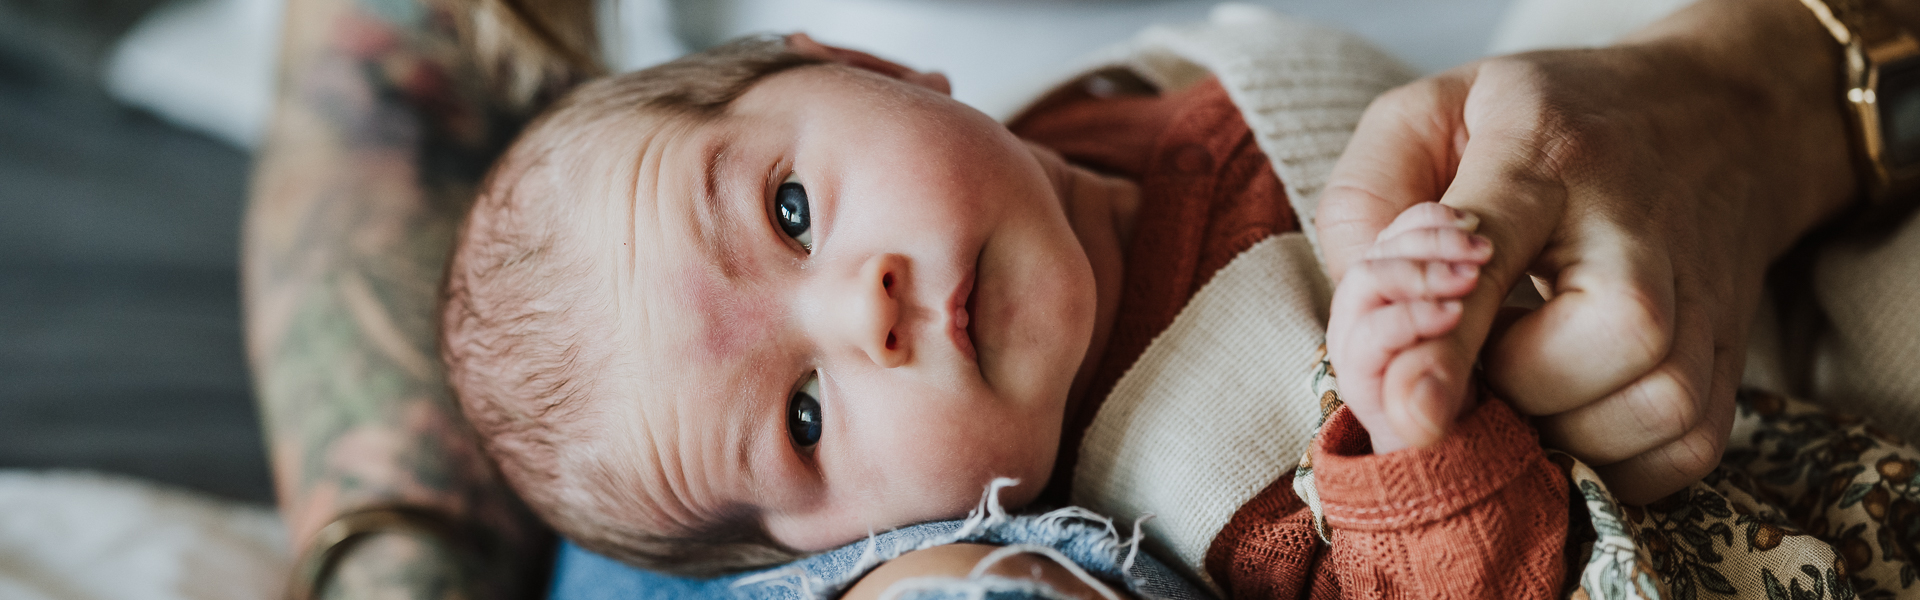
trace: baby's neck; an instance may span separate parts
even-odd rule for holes
[[[1132,238],[1140,203],[1140,193],[1137,185],[1128,180],[1103,175],[1067,163],[1054,156],[1051,160],[1043,159],[1072,228],[1092,266],[1097,291],[1096,322],[1090,344],[1074,380],[1067,403],[1067,414],[1073,414],[1083,402],[1089,384],[1106,348],[1118,310],[1124,272],[1125,250]]]

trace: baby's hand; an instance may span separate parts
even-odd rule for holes
[[[1472,233],[1479,221],[1474,216],[1430,201],[1409,207],[1381,232],[1362,260],[1351,267],[1335,292],[1331,310],[1327,344],[1343,400],[1370,434],[1375,454],[1437,442],[1465,406],[1417,409],[1408,405],[1412,398],[1430,398],[1438,395],[1411,393],[1423,385],[1439,385],[1419,379],[1431,370],[1427,365],[1395,364],[1404,349],[1448,333],[1461,321],[1462,299],[1476,287],[1480,267],[1492,257],[1490,240]],[[1434,422],[1429,415],[1442,415],[1444,420]]]

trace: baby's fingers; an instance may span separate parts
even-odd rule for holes
[[[1389,402],[1382,389],[1388,365],[1403,352],[1424,340],[1439,337],[1459,326],[1463,308],[1459,299],[1438,302],[1422,301],[1387,304],[1350,316],[1346,327],[1329,339],[1329,348],[1336,367],[1340,371],[1342,396],[1372,437],[1375,451],[1383,453],[1430,441],[1432,427],[1412,427],[1404,423],[1408,406],[1406,400]],[[1351,276],[1342,286],[1354,280]]]
[[[1459,322],[1462,312],[1462,303],[1458,300],[1416,301],[1394,303],[1378,307],[1357,319],[1345,342],[1348,349],[1364,349],[1375,360],[1355,360],[1370,367],[1369,374],[1376,376],[1398,352],[1423,340],[1435,338],[1450,332]]]
[[[1476,285],[1480,267],[1475,263],[1398,259],[1367,260],[1349,274],[1352,283],[1343,282],[1343,286],[1352,284],[1370,304],[1428,300],[1458,299],[1470,293]]]
[[[1493,251],[1491,243],[1488,239],[1457,227],[1445,226],[1406,230],[1390,237],[1383,238],[1365,252],[1363,259],[1382,259],[1391,258],[1464,262],[1483,264],[1491,258]]]

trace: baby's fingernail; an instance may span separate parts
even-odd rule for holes
[[[1476,215],[1451,207],[1447,207],[1454,219],[1453,224],[1457,228],[1468,231],[1472,231],[1476,230],[1479,223],[1479,219]]]
[[[1439,307],[1443,313],[1459,313],[1463,308],[1463,303],[1459,300],[1447,300],[1439,303]]]
[[[1485,250],[1491,247],[1491,240],[1485,237],[1478,235],[1472,235],[1470,238],[1470,244],[1473,249],[1478,250]]]
[[[1455,276],[1466,278],[1476,276],[1479,266],[1467,263],[1452,263],[1449,268]]]

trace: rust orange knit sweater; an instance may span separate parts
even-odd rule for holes
[[[1565,480],[1545,458],[1530,427],[1500,401],[1487,401],[1463,417],[1456,433],[1434,447],[1374,456],[1364,430],[1344,409],[1332,416],[1313,446],[1316,480],[1334,542],[1324,545],[1312,532],[1310,510],[1291,490],[1292,474],[1284,475],[1240,509],[1213,541],[1203,566],[1232,598],[1545,598],[1557,596],[1565,568],[1561,558],[1569,515]],[[1043,500],[1064,504],[1083,432],[1118,379],[1213,274],[1239,254],[1270,235],[1300,229],[1282,187],[1239,112],[1216,80],[1165,96],[1100,97],[1074,87],[1046,98],[1011,125],[1016,134],[1061,152],[1069,161],[1137,181],[1144,199],[1128,252],[1119,314],[1083,406],[1068,416],[1058,466]]]

